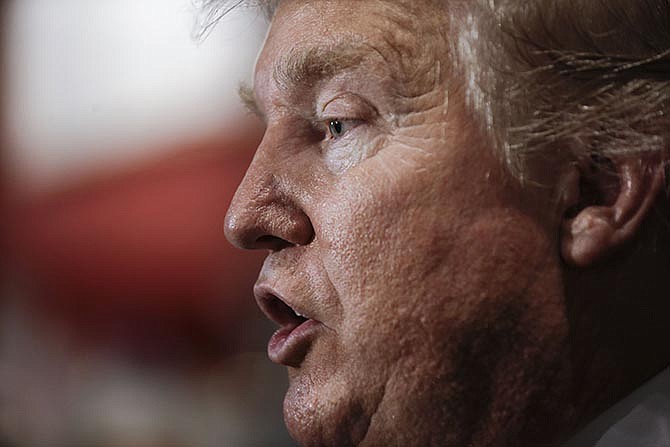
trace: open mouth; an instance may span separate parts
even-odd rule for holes
[[[269,295],[262,298],[263,304],[261,305],[261,309],[268,317],[271,320],[283,327],[291,326],[296,327],[309,319],[309,318],[299,313],[279,298],[273,295]]]
[[[273,362],[287,366],[298,367],[306,356],[316,334],[322,326],[320,322],[300,313],[276,295],[263,293],[257,296],[258,305],[268,318],[281,327],[273,334],[268,344],[268,356]]]

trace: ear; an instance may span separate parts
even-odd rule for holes
[[[571,265],[585,267],[592,265],[622,245],[634,238],[658,195],[664,182],[664,169],[660,157],[638,157],[612,159],[594,158],[587,166],[573,167],[571,172],[564,177],[564,206],[567,210],[563,217],[561,229],[561,250],[564,261]]]

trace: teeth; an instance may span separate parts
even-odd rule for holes
[[[294,313],[297,317],[302,318],[308,318],[307,316],[303,315],[298,312],[294,310],[293,311]]]

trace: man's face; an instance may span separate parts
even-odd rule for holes
[[[270,358],[288,366],[290,384],[283,407],[290,434],[304,445],[438,445],[442,446],[489,445],[513,436],[530,421],[522,415],[542,412],[545,406],[535,398],[551,385],[549,378],[559,368],[566,327],[559,265],[552,219],[507,177],[465,105],[463,89],[450,56],[451,39],[445,13],[432,3],[346,0],[282,1],[255,70],[254,100],[267,125],[265,136],[228,212],[226,229],[229,239],[240,247],[270,249],[255,290],[260,306],[282,327],[269,343]]]

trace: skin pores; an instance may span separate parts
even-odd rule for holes
[[[545,423],[561,412],[560,374],[565,370],[564,347],[567,331],[554,224],[542,206],[525,197],[507,176],[465,105],[462,93],[450,70],[448,25],[433,2],[335,1],[281,1],[255,71],[255,99],[268,129],[227,216],[227,237],[239,247],[270,250],[256,288],[261,301],[279,299],[314,323],[306,333],[284,344],[274,360],[287,364],[290,384],[283,407],[290,433],[304,446],[467,446],[514,445],[524,427]]]

